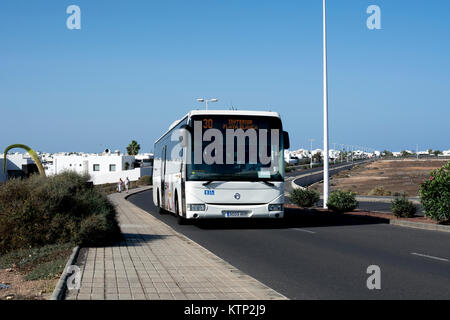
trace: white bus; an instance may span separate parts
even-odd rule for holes
[[[280,117],[277,112],[198,110],[189,112],[185,117],[173,123],[167,132],[155,142],[153,174],[153,201],[161,213],[170,212],[175,214],[180,224],[185,223],[187,219],[221,218],[284,218],[284,149],[289,149],[289,136],[283,129]]]

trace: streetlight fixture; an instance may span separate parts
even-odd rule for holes
[[[326,0],[323,0],[323,78],[323,88],[324,116],[324,168],[323,173],[324,179],[324,194],[323,205],[324,209],[328,209],[329,183],[329,163],[328,130],[328,85],[327,62],[327,41],[326,18]]]
[[[206,110],[208,110],[208,102],[218,102],[218,99],[217,98],[209,99],[200,98],[198,99],[197,100],[197,101],[202,103],[205,102],[206,102]]]

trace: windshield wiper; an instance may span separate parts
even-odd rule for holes
[[[207,182],[203,183],[203,186],[207,186],[211,184],[214,180],[208,180]]]
[[[274,187],[275,185],[274,184],[270,182],[265,180],[261,180],[261,182],[262,182],[269,186]]]

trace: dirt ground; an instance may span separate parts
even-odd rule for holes
[[[359,195],[388,196],[393,195],[397,193],[401,194],[405,193],[409,197],[416,197],[419,193],[420,184],[429,177],[429,173],[433,170],[444,166],[449,160],[408,160],[381,160],[362,166],[358,166],[351,170],[343,171],[330,179],[330,191],[341,190],[347,190],[352,191]],[[323,183],[316,183],[310,187],[318,191],[323,190]]]
[[[24,279],[24,275],[13,269],[0,269],[0,284],[8,285],[12,287],[8,289],[0,289],[0,300],[45,300],[49,299],[57,283],[58,279],[45,280],[25,281]]]

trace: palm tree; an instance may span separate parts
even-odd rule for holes
[[[45,171],[43,166],[38,156],[34,150],[27,146],[22,144],[14,144],[7,147],[4,152],[3,171],[6,172],[6,159],[8,151],[14,148],[20,148],[26,150],[31,157],[34,161],[37,166],[38,170],[41,175],[45,176]]]
[[[128,145],[127,150],[128,155],[137,155],[139,153],[140,149],[140,145],[134,140],[132,140],[132,142]]]

